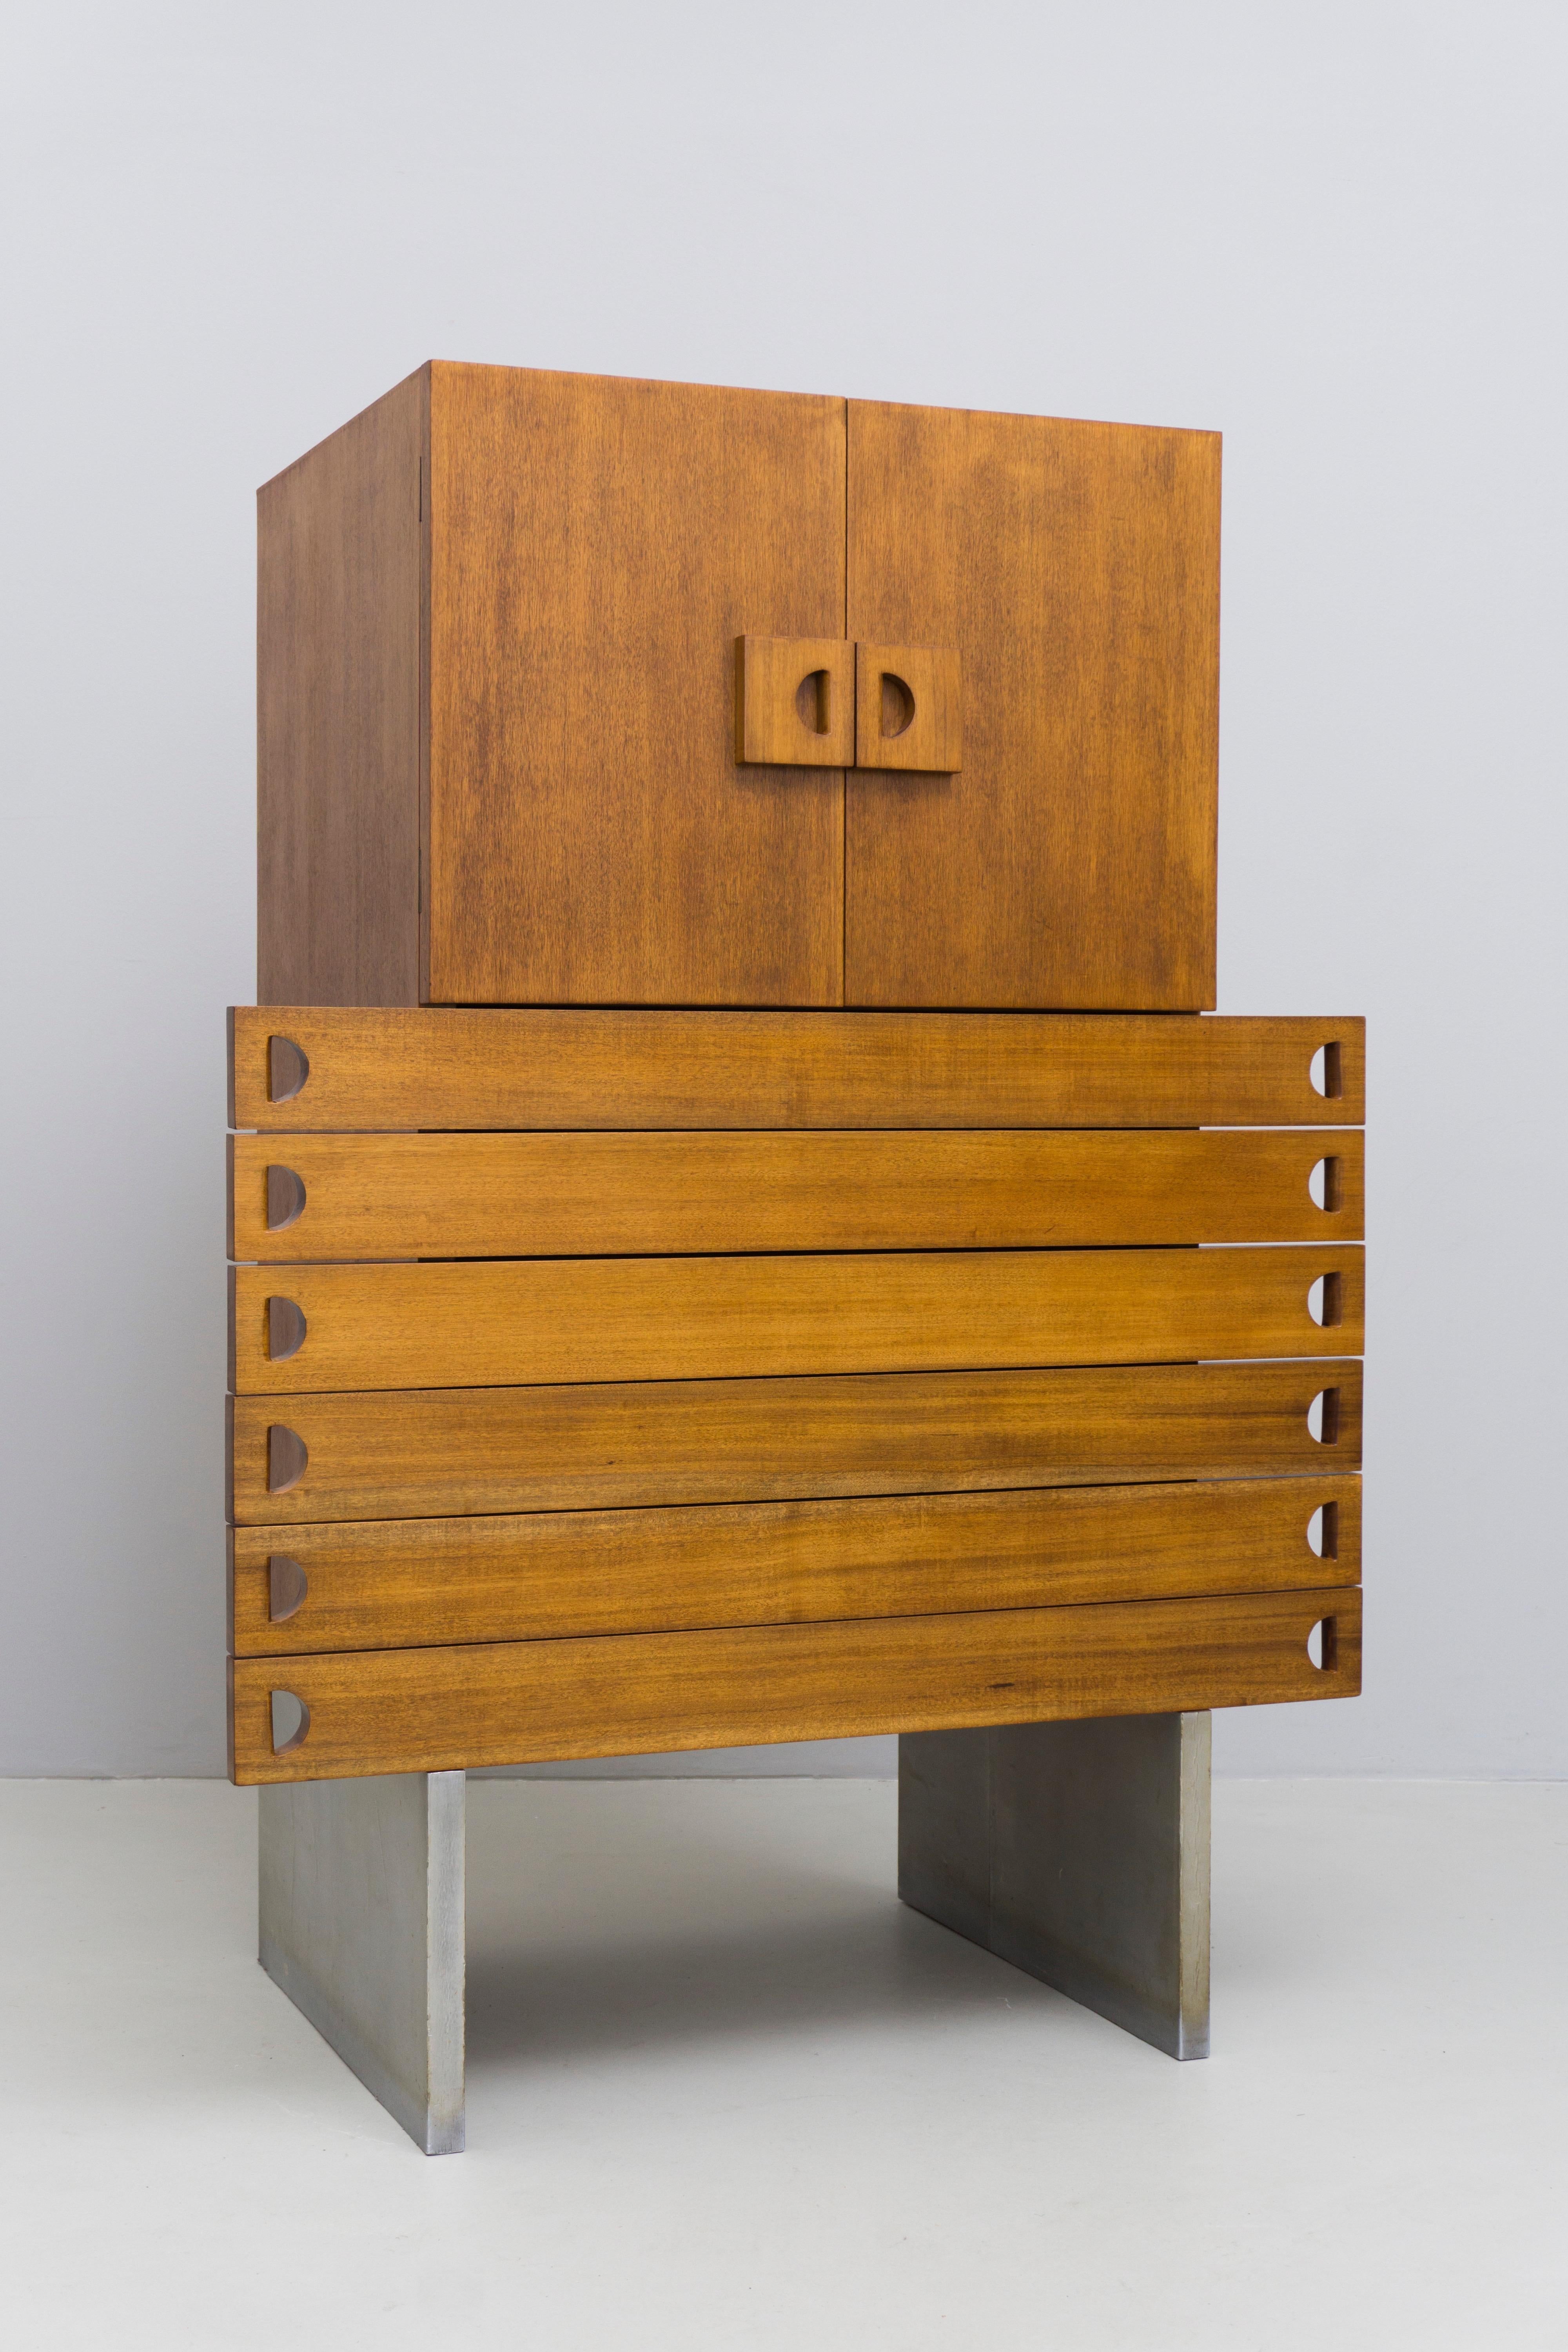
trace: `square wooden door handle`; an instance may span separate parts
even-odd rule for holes
[[[857,644],[857,719],[856,763],[859,768],[898,772],[955,772],[962,766],[962,688],[960,654],[953,648],[890,646]]]
[[[795,764],[843,768],[853,765],[855,753],[855,692],[854,647],[846,641],[742,636],[736,640],[736,759],[740,764]]]

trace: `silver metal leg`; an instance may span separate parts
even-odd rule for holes
[[[904,1735],[900,1739],[899,1892],[906,1903],[1179,2059],[1208,2053],[1211,1720],[1205,1712]]]
[[[260,1789],[259,1897],[261,1965],[426,2154],[458,2152],[464,2147],[465,1774],[449,1771],[269,1786]]]

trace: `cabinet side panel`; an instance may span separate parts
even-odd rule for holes
[[[848,635],[865,643],[953,648],[962,660],[963,766],[954,775],[855,772],[847,815],[846,1003],[860,1005],[1171,1011],[1205,1009],[1215,1003],[1220,447],[1214,434],[850,402]]]
[[[420,614],[424,570],[421,468],[426,436],[427,376],[422,370],[268,483],[258,492],[258,1002],[387,1006],[418,1003],[420,867]]]

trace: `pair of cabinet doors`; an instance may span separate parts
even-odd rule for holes
[[[263,1002],[1204,1009],[1214,1003],[1220,442],[1207,434],[433,362],[265,488],[260,498],[261,998]],[[958,658],[962,763],[951,773],[742,762],[736,740],[737,640],[750,636],[935,648]]]

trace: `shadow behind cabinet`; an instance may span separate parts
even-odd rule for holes
[[[1214,1003],[1220,442],[1215,435],[432,362],[267,486],[260,496],[260,1001],[291,1004],[1205,1009]],[[796,740],[749,759],[736,723],[739,640],[752,686]],[[889,648],[914,687],[910,716],[880,676]],[[924,735],[939,681],[952,723],[942,741]]]

